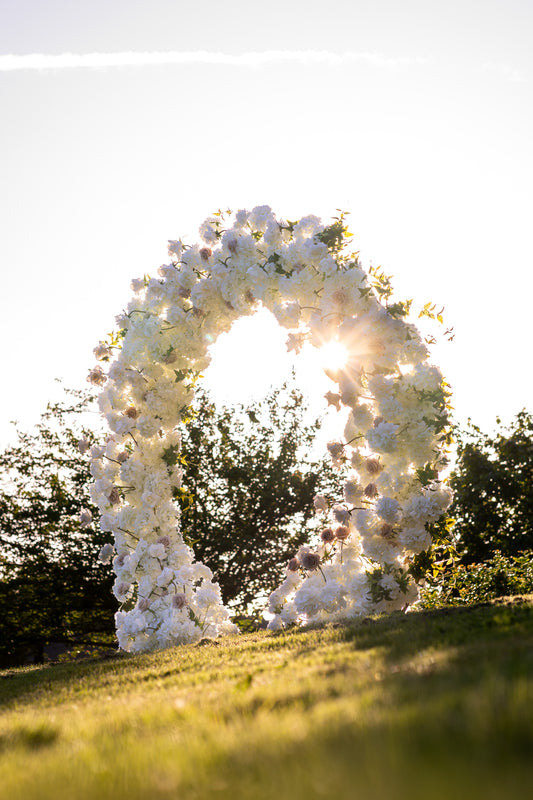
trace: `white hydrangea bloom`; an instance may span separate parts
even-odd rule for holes
[[[399,426],[393,423],[383,421],[367,431],[365,435],[369,446],[373,450],[380,453],[389,453],[394,452],[398,445],[398,436]]]
[[[376,514],[383,520],[391,524],[394,524],[398,522],[401,516],[401,506],[396,498],[384,496],[376,500],[375,509]]]

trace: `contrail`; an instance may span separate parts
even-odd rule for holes
[[[424,63],[424,58],[389,58],[377,53],[365,53],[347,52],[339,53],[312,50],[306,51],[270,50],[258,52],[247,52],[240,54],[202,51],[180,52],[176,51],[162,52],[132,52],[76,54],[72,53],[50,54],[16,54],[0,55],[0,71],[43,70],[85,69],[142,66],[204,64],[253,67],[283,62],[291,62],[305,64],[317,64],[342,65],[358,62],[385,68]]]

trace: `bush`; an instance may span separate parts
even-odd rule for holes
[[[484,562],[473,564],[460,564],[446,572],[439,582],[427,586],[421,590],[421,605],[427,609],[447,605],[469,605],[486,602],[504,596],[533,593],[533,551],[528,551],[512,556],[506,556],[497,550],[493,557]]]
[[[533,548],[533,416],[524,410],[517,414],[511,425],[505,427],[498,418],[498,431],[491,437],[470,422],[465,431],[455,430],[458,445],[456,466],[450,477],[450,485],[454,492],[454,501],[446,514],[455,520],[453,531],[457,550],[463,564],[477,564],[491,559],[499,552],[509,557]]]

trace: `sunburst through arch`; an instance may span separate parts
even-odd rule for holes
[[[417,588],[409,570],[410,560],[432,544],[426,524],[439,518],[451,499],[438,474],[446,464],[448,421],[447,388],[437,367],[430,364],[426,343],[408,316],[409,303],[393,302],[389,279],[377,272],[367,274],[349,244],[349,234],[342,214],[328,226],[312,215],[295,222],[279,221],[268,206],[259,206],[250,211],[214,215],[201,224],[201,242],[190,247],[177,240],[169,242],[170,263],[160,267],[158,277],[133,280],[134,297],[117,320],[119,330],[94,350],[101,363],[90,372],[89,381],[102,387],[98,402],[112,432],[106,444],[91,452],[92,496],[101,513],[100,527],[114,536],[101,557],[113,560],[116,577],[114,593],[122,605],[116,617],[118,641],[124,650],[138,652],[235,632],[209,568],[198,561],[180,533],[179,514],[174,499],[181,487],[180,426],[186,421],[198,379],[210,363],[209,347],[238,320],[264,306],[288,332],[287,347],[297,353],[310,343],[337,387],[325,398],[334,407],[347,409],[348,421],[327,449],[340,478],[337,496],[316,496],[315,509],[323,524],[320,543],[302,547],[287,564],[285,581],[269,597],[269,628],[350,617],[406,607],[417,598]]]

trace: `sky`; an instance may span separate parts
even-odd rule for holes
[[[364,267],[382,265],[400,296],[444,306],[445,325],[454,328],[455,339],[438,343],[432,355],[454,390],[455,419],[462,425],[469,418],[489,432],[498,416],[508,422],[524,407],[532,411],[531,306],[533,290],[532,249],[533,4],[530,0],[403,0],[294,0],[245,1],[115,0],[0,0],[0,257],[2,272],[3,391],[0,397],[0,448],[15,440],[12,419],[27,428],[36,423],[48,400],[61,396],[57,378],[70,388],[82,388],[94,360],[92,348],[114,328],[114,319],[131,298],[130,279],[155,272],[167,259],[167,239],[196,242],[198,226],[213,210],[269,204],[280,217],[291,219],[313,213],[328,222],[340,208],[350,213],[350,228]],[[257,324],[255,329],[239,325],[228,344],[221,340],[205,383],[229,403],[262,395],[287,367],[281,338]],[[318,379],[305,379],[310,398],[323,390]]]

